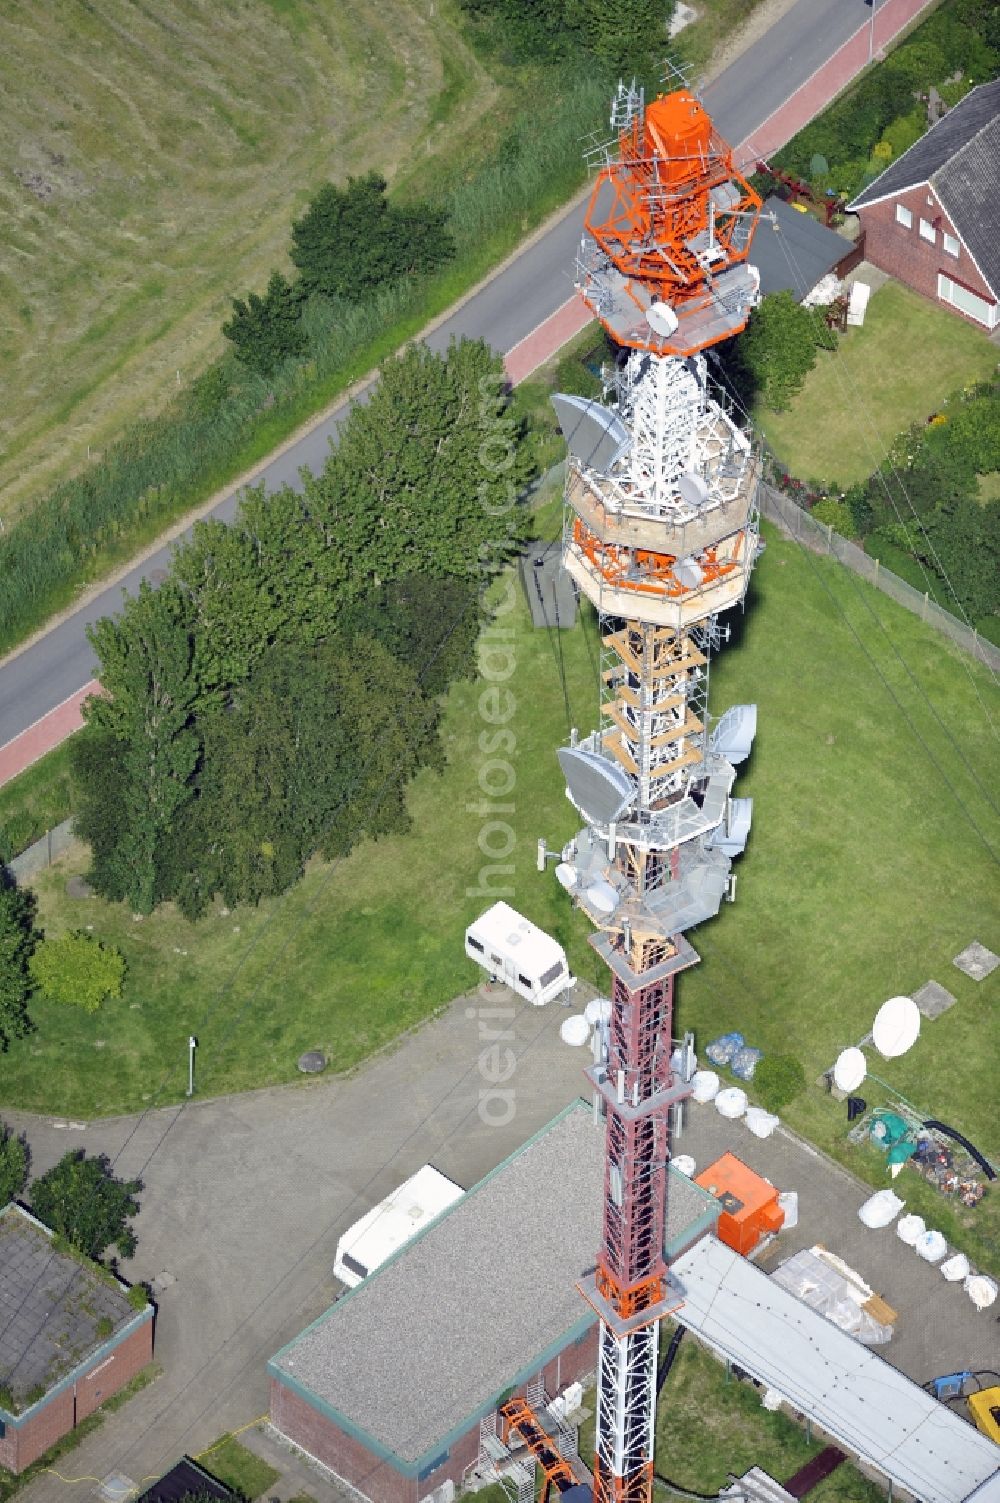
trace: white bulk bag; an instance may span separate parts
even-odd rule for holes
[[[911,1247],[915,1245],[919,1237],[923,1235],[926,1229],[926,1224],[921,1216],[911,1213],[901,1218],[896,1226],[896,1234],[903,1243]]]
[[[984,1275],[972,1275],[965,1279],[964,1288],[977,1309],[981,1311],[991,1306],[997,1298],[997,1285],[994,1280]]]
[[[970,1267],[968,1259],[963,1253],[957,1253],[941,1264],[940,1271],[945,1280],[951,1282],[957,1282],[962,1281],[968,1276]]]
[[[697,1102],[704,1104],[711,1102],[719,1091],[720,1079],[716,1072],[708,1070],[700,1070],[695,1072],[691,1082],[693,1099]]]
[[[729,1120],[737,1120],[743,1116],[747,1108],[747,1094],[739,1087],[727,1087],[716,1094],[715,1099],[715,1106],[720,1115]]]
[[[778,1205],[784,1216],[783,1229],[788,1231],[798,1225],[798,1193],[794,1191],[778,1193]]]
[[[696,1170],[696,1160],[690,1155],[681,1154],[671,1158],[671,1163],[674,1169],[691,1179],[694,1175]]]
[[[871,1229],[880,1229],[889,1225],[895,1218],[906,1203],[888,1189],[883,1189],[870,1196],[859,1209],[858,1215],[863,1224]]]
[[[778,1125],[779,1118],[756,1106],[751,1106],[746,1109],[745,1121],[747,1128],[758,1138],[765,1139],[769,1137]]]
[[[947,1241],[939,1231],[932,1229],[928,1229],[916,1240],[915,1249],[919,1256],[929,1263],[938,1263],[947,1254]]]

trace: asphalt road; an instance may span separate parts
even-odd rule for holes
[[[777,24],[702,92],[705,103],[723,136],[735,145],[749,137],[871,14],[863,0],[798,0]],[[135,592],[142,577],[158,580],[169,565],[172,543],[149,558],[0,668],[0,747],[69,697],[95,676],[97,664],[85,632],[90,623],[120,610],[125,594]],[[567,215],[435,331],[428,341],[432,348],[443,349],[452,337],[482,337],[504,355],[572,295],[572,269],[582,227],[582,209]],[[320,467],[349,406],[345,403],[261,473],[268,490],[299,483],[299,469]],[[233,516],[239,494],[233,491],[212,514],[227,520]]]

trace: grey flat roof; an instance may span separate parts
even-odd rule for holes
[[[762,1271],[713,1238],[705,1238],[678,1259],[672,1269],[685,1301],[675,1318],[746,1371],[784,1395],[795,1409],[811,1417],[840,1444],[926,1503],[964,1503],[977,1487],[1000,1477],[1000,1452],[994,1443],[888,1363],[779,1286]]]
[[[761,293],[765,295],[788,289],[798,301],[806,296],[827,273],[852,250],[854,242],[819,223],[812,215],[800,213],[782,199],[772,195],[766,200],[752,240],[749,256],[750,263],[758,268],[761,279]]]
[[[52,1250],[51,1233],[20,1207],[12,1203],[0,1211],[0,1383],[11,1389],[19,1409],[25,1406],[27,1396],[37,1389],[47,1390],[136,1317],[124,1288],[107,1283],[94,1267]],[[112,1336],[98,1336],[97,1327],[102,1318],[112,1321]]]
[[[344,1297],[270,1361],[268,1370],[332,1413],[335,1422],[405,1463],[417,1462],[494,1407],[499,1393],[540,1367],[540,1359],[583,1332],[596,1319],[574,1286],[594,1268],[600,1237],[603,1188],[604,1125],[594,1123],[591,1106],[579,1100],[472,1189],[362,1285]],[[719,1209],[711,1196],[681,1175],[671,1171],[668,1201],[668,1246],[711,1226]]]

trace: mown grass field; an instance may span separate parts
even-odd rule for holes
[[[769,532],[746,612],[713,669],[713,704],[755,699],[759,706],[759,736],[737,790],[755,797],[753,832],[738,869],[738,901],[690,937],[702,958],[680,987],[678,1021],[703,1043],[735,1026],[765,1051],[796,1053],[811,1085],[786,1111],[790,1124],[879,1183],[880,1164],[848,1146],[843,1108],[811,1084],[843,1048],[864,1036],[881,1001],[934,977],[957,996],[957,1006],[924,1028],[918,1044],[901,1060],[878,1062],[877,1074],[911,1101],[967,1132],[988,1154],[1000,1155],[995,1106],[997,973],[977,986],[951,960],[974,937],[1000,951],[998,778],[1000,698],[987,673],[910,615],[836,566]],[[122,907],[67,897],[66,878],[87,865],[83,849],[37,877],[41,922],[49,933],[86,924],[123,949],[130,964],[125,996],[91,1017],[39,1001],[31,1005],[38,1032],[13,1044],[2,1065],[8,1105],[85,1116],[124,1111],[184,1094],[187,1033],[199,1036],[199,1090],[210,1095],[295,1078],[295,1059],[305,1048],[323,1048],[337,1069],[348,1069],[444,1005],[474,980],[459,943],[463,926],[488,900],[478,895],[482,812],[479,684],[452,690],[444,724],[448,769],[420,775],[411,789],[412,833],[364,845],[340,865],[315,864],[285,899],[189,924],[169,907],[140,922]],[[519,593],[513,619],[513,789],[514,903],[561,938],[578,973],[601,980],[583,922],[552,878],[535,870],[536,838],[564,842],[575,830],[553,752],[571,725],[591,726],[595,713],[596,621],[589,615],[560,635],[532,631]],[[960,1237],[977,1257],[995,1262],[1000,1238],[1000,1195],[949,1222],[949,1203],[934,1197],[936,1223]],[[916,1205],[923,1185],[908,1172],[906,1193]],[[556,502],[542,520],[556,526]]]
[[[841,336],[836,351],[818,351],[816,363],[787,411],[777,414],[760,405],[753,416],[780,462],[794,475],[812,481],[847,485],[866,478],[884,459],[897,437],[913,424],[925,421],[957,390],[990,376],[997,368],[1000,352],[983,332],[895,282],[888,282],[871,297],[864,325]]]
[[[397,183],[425,179],[433,163],[498,130],[506,97],[463,39],[455,0],[338,0],[172,0],[168,6],[143,7],[112,0],[90,7],[12,0],[0,18],[0,87],[6,104],[0,122],[0,294],[5,312],[0,332],[4,376],[0,409],[0,512],[6,524],[54,479],[81,465],[133,420],[156,411],[220,349],[231,296],[262,288],[272,267],[286,268],[290,220],[320,183],[376,167]]]
[[[805,1429],[783,1413],[772,1413],[762,1409],[760,1393],[748,1383],[726,1379],[725,1367],[691,1336],[685,1335],[658,1402],[656,1430],[656,1469],[676,1486],[695,1493],[720,1488],[756,1465],[780,1482],[787,1482],[799,1468],[823,1450],[823,1442],[807,1440]],[[886,1495],[849,1464],[845,1464],[808,1494],[811,1503],[879,1503]],[[594,1451],[594,1422],[591,1417],[581,1428],[581,1454],[588,1459]],[[654,1495],[664,1503],[677,1496],[658,1484]],[[661,1355],[675,1327],[665,1321],[661,1339]],[[592,1393],[586,1403],[593,1405]]]

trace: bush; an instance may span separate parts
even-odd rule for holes
[[[851,508],[844,499],[838,499],[834,497],[825,497],[812,506],[811,513],[814,518],[825,525],[831,525],[840,536],[851,539],[857,536],[854,519]]]
[[[776,1114],[804,1090],[806,1081],[804,1069],[797,1057],[789,1054],[766,1055],[756,1066],[753,1083],[756,1092],[766,1109]]]
[[[557,363],[554,376],[554,391],[598,400],[602,393],[602,383],[599,377],[585,364],[582,356],[578,354],[569,354],[561,357]]]
[[[125,973],[125,959],[116,948],[104,945],[86,933],[76,932],[42,942],[29,961],[29,972],[34,983],[49,1000],[78,1006],[88,1013],[96,1012],[107,997],[121,997]]]

